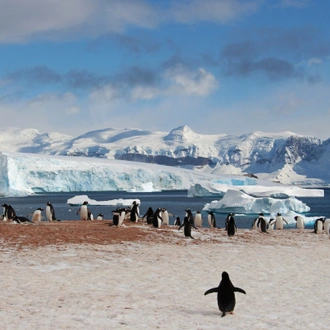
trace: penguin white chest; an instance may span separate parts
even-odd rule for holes
[[[86,205],[82,205],[80,211],[80,216],[81,220],[87,220],[88,218],[88,210]]]
[[[49,206],[47,206],[46,209],[46,218],[49,220],[47,221],[52,221],[52,216],[51,211]]]
[[[41,212],[40,210],[36,210],[33,214],[32,218],[32,222],[40,222],[41,220]]]

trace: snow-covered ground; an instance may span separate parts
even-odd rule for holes
[[[1,252],[0,293],[0,317],[1,329],[99,329],[301,329],[329,329],[327,313],[330,309],[330,298],[328,286],[330,267],[326,254],[330,241],[324,234],[316,235],[306,230],[274,231],[269,234],[262,234],[256,231],[240,230],[234,237],[228,238],[223,231],[201,230],[193,233],[194,240],[184,238],[182,233],[173,228],[172,239],[156,241],[163,231],[148,228],[144,230],[155,230],[155,242],[138,241],[112,245],[63,245],[19,250],[3,247]],[[204,295],[205,291],[218,285],[223,271],[227,271],[234,285],[244,289],[247,295],[236,293],[236,306],[234,315],[227,315],[222,318],[217,306],[216,294]],[[124,227],[112,230],[125,230]]]

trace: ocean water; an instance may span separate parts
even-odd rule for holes
[[[89,198],[101,201],[116,199],[120,198],[125,199],[140,199],[140,213],[142,217],[150,206],[155,210],[159,207],[163,207],[175,216],[170,218],[170,224],[173,224],[175,217],[179,216],[182,221],[185,215],[185,209],[190,208],[194,214],[198,210],[202,210],[205,204],[217,199],[213,197],[203,197],[195,198],[187,197],[187,190],[183,191],[168,191],[148,193],[134,193],[118,191],[104,192],[76,192],[62,193],[40,194],[23,197],[10,197],[0,198],[1,204],[6,203],[12,205],[18,216],[27,216],[32,213],[36,209],[41,207],[45,210],[47,201],[51,202],[55,210],[57,218],[63,220],[79,220],[77,213],[79,207],[67,205],[67,200],[75,196],[82,195],[88,195]],[[306,217],[330,217],[330,188],[325,188],[325,197],[302,198],[298,198],[311,208],[310,212],[305,214]],[[115,206],[96,206],[90,205],[89,207],[95,218],[99,213],[103,213],[106,220],[112,219],[112,215],[111,211],[115,209]],[[251,228],[252,221],[258,215],[245,215],[241,214],[235,216],[236,223],[238,228]],[[223,228],[227,214],[215,214],[218,227]],[[207,227],[207,213],[202,213],[204,221],[203,225]],[[308,224],[306,228],[312,228],[312,224]],[[291,225],[285,227],[288,229],[295,227]]]

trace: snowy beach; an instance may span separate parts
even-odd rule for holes
[[[223,229],[205,229],[193,230],[194,240],[184,238],[183,232],[172,226],[157,229],[140,223],[136,224],[127,223],[125,227],[116,228],[108,225],[112,221],[69,221],[57,223],[41,223],[37,225],[17,225],[0,222],[0,286],[1,290],[0,311],[1,329],[221,329],[328,329],[328,312],[330,308],[330,291],[328,283],[330,268],[327,252],[330,242],[325,234],[315,234],[310,230],[276,230],[267,234],[240,228],[235,236],[229,238]],[[244,289],[247,294],[236,293],[235,314],[222,317],[218,309],[216,293],[204,296],[204,291],[219,285],[222,271],[227,271],[234,285]]]

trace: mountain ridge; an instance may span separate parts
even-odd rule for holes
[[[252,173],[258,177],[286,183],[307,185],[314,184],[325,186],[330,185],[330,175],[328,171],[330,164],[330,139],[322,140],[318,138],[299,135],[289,131],[276,133],[268,133],[257,131],[237,136],[222,134],[213,134],[209,135],[195,133],[187,124],[173,129],[169,132],[155,132],[131,128],[109,128],[86,132],[76,137],[54,132],[48,133],[39,133],[37,129],[2,128],[0,135],[0,152],[11,152],[69,156],[79,156],[114,159],[183,167],[211,173],[241,174],[246,175]]]

